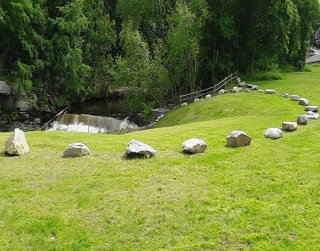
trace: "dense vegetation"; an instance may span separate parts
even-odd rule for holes
[[[284,74],[281,81],[266,81],[257,83],[263,88],[276,88],[278,95],[266,95],[258,92],[221,95],[173,110],[160,121],[161,128],[119,135],[101,135],[64,132],[27,132],[26,137],[30,146],[30,153],[21,157],[9,157],[0,152],[0,250],[319,250],[320,244],[320,182],[319,157],[320,121],[312,121],[306,126],[300,126],[296,132],[284,134],[284,139],[273,141],[263,137],[264,129],[271,127],[279,127],[284,120],[292,121],[303,112],[303,107],[279,95],[283,91],[308,98],[312,105],[318,105],[320,90],[320,67],[316,66],[313,71]],[[131,137],[149,144],[157,150],[156,158],[127,160],[122,156]],[[234,129],[244,130],[253,138],[251,146],[231,150],[225,147],[225,137]],[[181,154],[181,143],[191,137],[201,137],[208,143],[208,148],[204,154],[192,156]],[[92,152],[88,157],[70,159],[60,157],[67,144],[78,140],[86,144]],[[0,133],[0,146],[4,144],[10,133]]]
[[[304,67],[306,49],[314,28],[319,26],[319,0],[232,0],[228,1],[220,0],[121,0],[115,1],[99,0],[4,0],[0,2],[0,68],[3,73],[11,76],[16,87],[24,90],[39,89],[60,98],[56,102],[60,104],[82,100],[87,97],[104,95],[109,88],[122,88],[126,93],[133,109],[160,104],[169,98],[174,99],[177,94],[207,86],[216,80],[237,69],[243,72],[270,71],[287,64],[300,68]]]

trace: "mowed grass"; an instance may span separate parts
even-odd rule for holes
[[[278,92],[277,96],[254,93],[227,94],[174,110],[165,116],[159,124],[159,128],[122,135],[102,135],[56,132],[31,132],[26,134],[31,150],[28,155],[21,157],[8,157],[1,153],[0,158],[0,250],[316,250],[320,248],[320,147],[320,121],[312,121],[308,126],[300,126],[296,132],[284,134],[284,138],[276,141],[265,139],[262,132],[269,127],[279,127],[282,121],[294,121],[299,114],[303,114],[303,107],[278,95],[283,91],[307,97],[314,104],[320,104],[320,68],[314,65],[312,73],[292,73],[285,75],[284,80],[258,83],[262,88],[275,88]],[[158,152],[155,158],[128,160],[123,155],[129,139],[140,140],[154,147]],[[225,148],[225,138],[234,129],[244,130],[253,138],[251,146],[237,149]],[[200,137],[208,143],[208,150],[203,154],[191,156],[182,154],[181,143],[191,137]],[[64,149],[71,142],[84,142],[93,153],[86,157],[75,159],[60,158]],[[3,132],[0,136],[0,146],[11,135]]]

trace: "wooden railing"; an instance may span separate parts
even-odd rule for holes
[[[230,74],[230,75],[218,83],[211,87],[201,90],[197,91],[182,95],[179,96],[179,101],[180,105],[186,102],[188,102],[192,101],[196,98],[202,98],[209,94],[212,95],[214,95],[220,91],[218,90],[224,89],[222,88],[226,89],[227,85],[237,79],[238,75],[238,72],[237,72]]]

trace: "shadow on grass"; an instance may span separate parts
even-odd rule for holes
[[[7,158],[16,157],[18,156],[12,155],[10,155],[6,153],[3,151],[1,152],[0,153],[0,157]]]

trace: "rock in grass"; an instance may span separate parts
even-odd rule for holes
[[[226,92],[224,91],[226,90],[223,89],[219,90],[218,94],[221,95],[222,95]]]
[[[9,154],[10,155],[21,156],[27,154],[29,151],[29,147],[26,140],[24,132],[17,128],[18,129],[15,129],[11,137],[6,141],[5,146],[5,153]]]
[[[231,132],[229,136],[227,136],[227,146],[230,147],[241,147],[250,145],[251,141],[251,137],[246,134],[245,132],[237,130],[235,130]]]
[[[233,87],[232,92],[233,93],[239,93],[240,91],[241,90],[237,87]]]
[[[282,129],[286,131],[293,131],[297,130],[297,123],[295,122],[283,122],[282,125]]]
[[[199,102],[201,100],[197,98],[196,99],[195,97],[194,102]]]
[[[318,106],[306,106],[305,109],[306,112],[310,111],[313,112],[318,112]]]
[[[156,154],[156,150],[155,150],[150,146],[146,144],[136,140],[130,140],[130,142],[128,144],[126,151],[126,155],[128,158],[143,157],[148,158],[152,157]]]
[[[282,131],[280,129],[276,128],[270,128],[266,130],[264,134],[265,137],[268,138],[275,140],[281,138],[282,138]]]
[[[186,103],[182,103],[181,106],[185,106],[189,105],[185,102]]]
[[[281,96],[284,98],[289,98],[289,94],[287,93],[283,93]]]
[[[267,94],[276,94],[276,91],[273,89],[266,89],[264,93]]]
[[[255,85],[254,85],[250,88],[253,90],[259,90],[259,86]]]
[[[297,95],[291,95],[290,98],[290,100],[295,101],[299,101],[299,98],[301,98]]]
[[[90,150],[89,149],[85,144],[81,143],[71,143],[73,144],[69,144],[67,148],[64,150],[63,157],[66,158],[82,157],[90,154]]]
[[[307,115],[299,115],[297,119],[297,124],[300,125],[307,125],[309,121],[309,119]]]
[[[206,99],[210,99],[211,97],[211,95],[209,94],[205,96]]]
[[[192,138],[193,139],[189,139],[183,142],[182,146],[183,150],[184,153],[193,154],[202,153],[206,150],[207,146],[206,141],[205,143],[202,139]]]
[[[299,105],[306,106],[310,105],[309,104],[309,100],[305,98],[300,98],[298,102],[299,102]]]
[[[319,114],[311,111],[308,111],[306,114],[309,119],[315,119],[315,120],[319,119]]]
[[[261,93],[264,93],[266,91],[262,89],[259,89],[260,94]]]

